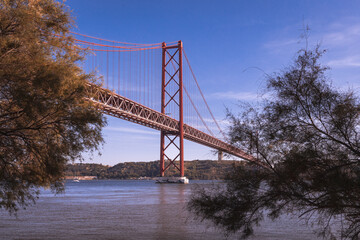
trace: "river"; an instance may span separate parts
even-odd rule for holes
[[[191,181],[189,185],[173,184],[156,184],[152,181],[140,180],[94,180],[77,182],[67,181],[65,185],[65,193],[56,195],[49,190],[42,190],[39,198],[36,204],[24,210],[19,210],[17,217],[11,216],[3,210],[0,211],[0,239],[19,239],[23,240],[36,239],[135,239],[205,239],[209,240],[216,239],[237,239],[236,236],[225,237],[223,233],[207,222],[200,222],[194,219],[185,207],[192,190],[196,184],[206,184],[210,181]],[[256,228],[256,235],[249,239],[317,239],[310,229],[301,221],[295,218],[283,217],[276,222],[266,221]]]

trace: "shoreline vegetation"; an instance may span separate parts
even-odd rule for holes
[[[159,176],[159,169],[160,165],[159,161],[153,161],[149,162],[126,162],[117,164],[113,166],[98,164],[82,163],[68,164],[66,170],[65,180],[90,180],[113,179],[135,179],[150,180]],[[193,160],[193,161],[184,161],[185,173],[186,177],[192,180],[223,180],[233,171],[234,167],[246,164],[245,162],[241,161],[227,160],[223,161],[209,160]],[[175,168],[172,165],[166,172],[166,176],[170,177],[174,176],[175,177],[179,176]]]

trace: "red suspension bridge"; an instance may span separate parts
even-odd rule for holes
[[[219,150],[219,158],[222,158],[222,151],[249,161],[256,161],[254,157],[222,140],[225,136],[209,107],[202,92],[186,55],[181,41],[168,43],[142,44],[129,43],[107,40],[76,33],[73,33],[76,45],[89,51],[85,59],[83,68],[88,72],[92,72],[102,78],[103,84],[102,88],[89,82],[90,99],[106,114],[161,131],[160,144],[160,175],[164,176],[165,171],[172,165],[180,172],[180,176],[184,177],[184,139],[188,140]]]

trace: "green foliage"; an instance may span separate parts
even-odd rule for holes
[[[69,176],[97,176],[98,179],[137,179],[141,177],[158,177],[160,171],[159,169],[160,165],[159,161],[155,161],[151,162],[132,162],[120,163],[112,167],[99,164],[72,164],[67,166],[66,175]],[[225,179],[228,174],[233,170],[234,166],[244,165],[244,162],[224,161],[200,160],[193,161],[184,161],[185,174],[189,179],[208,180]],[[166,172],[166,176],[178,176],[178,171],[174,168],[170,168]]]
[[[258,108],[250,108],[239,117],[229,113],[232,124],[230,135],[232,142],[240,148],[247,149],[268,167],[239,167],[233,174],[227,185],[220,189],[209,189],[200,191],[192,197],[189,208],[203,218],[212,220],[215,224],[223,228],[229,233],[240,231],[242,237],[246,238],[253,233],[253,226],[261,222],[265,214],[274,220],[282,214],[293,213],[303,217],[311,222],[310,216],[317,216],[315,223],[319,224],[318,234],[326,238],[333,237],[330,222],[337,218],[342,220],[341,237],[358,239],[360,230],[360,113],[359,99],[353,91],[340,91],[331,86],[325,75],[327,69],[318,62],[323,53],[317,48],[312,51],[306,50],[300,51],[293,65],[282,72],[268,78],[268,89],[273,97]]]
[[[92,76],[84,74],[81,68],[77,65],[84,54],[83,50],[77,49],[68,35],[72,22],[68,9],[61,3],[51,0],[0,0],[0,207],[12,211],[35,200],[38,187],[51,187],[57,191],[61,191],[65,167],[68,162],[81,158],[81,153],[85,150],[97,150],[98,146],[102,141],[101,129],[104,125],[105,121],[101,114],[88,102],[84,99],[87,81],[94,81]]]
[[[99,179],[103,179],[107,175],[107,171],[110,167],[105,165],[99,164],[89,164],[81,163],[79,164],[69,164],[66,166],[65,175],[74,177],[75,176],[95,176]]]

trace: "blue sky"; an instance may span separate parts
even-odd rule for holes
[[[65,3],[71,8],[76,19],[76,32],[112,40],[140,43],[152,43],[182,40],[188,57],[207,100],[215,116],[226,130],[225,106],[230,108],[235,113],[241,110],[237,107],[238,101],[251,102],[257,101],[263,91],[265,84],[265,75],[280,71],[291,62],[299,49],[306,45],[300,37],[306,24],[310,27],[309,47],[319,43],[327,52],[322,61],[332,69],[327,74],[337,88],[342,89],[354,88],[359,93],[360,85],[360,1],[313,1],[289,0],[277,1],[255,0],[248,1],[204,0],[193,1],[131,0],[104,1],[90,0],[69,0]],[[85,160],[89,162],[114,165],[120,162],[158,160],[160,145],[159,132],[118,119],[108,117],[108,125],[103,131],[106,142],[101,150],[102,156],[94,155],[92,160]],[[185,142],[185,159],[216,159],[211,149],[189,142]]]

